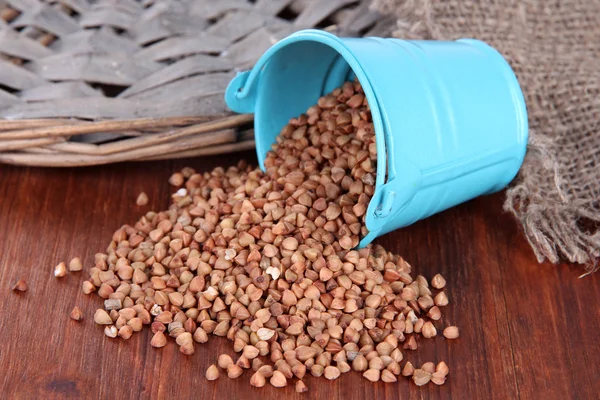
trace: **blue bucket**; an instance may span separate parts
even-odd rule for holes
[[[376,187],[366,214],[366,223],[369,233],[360,243],[361,248],[379,236],[481,195],[500,191],[516,176],[525,155],[528,133],[528,122],[524,98],[516,77],[508,64],[496,50],[481,41],[470,39],[451,41],[416,41],[376,38],[340,38],[319,30],[303,30],[295,33],[275,44],[263,55],[252,70],[240,73],[230,82],[225,95],[226,104],[237,113],[255,113],[255,136],[259,165],[264,170],[265,157],[280,131],[290,119],[303,113],[321,97],[356,76],[362,85],[371,109],[378,153]]]

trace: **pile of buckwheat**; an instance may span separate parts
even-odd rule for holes
[[[284,387],[294,379],[297,392],[308,390],[302,379],[306,373],[332,380],[354,369],[371,381],[396,382],[398,374],[412,378],[417,385],[445,383],[448,365],[428,362],[416,369],[409,361],[402,366],[403,350],[417,350],[417,335],[430,339],[438,334],[441,307],[448,305],[444,278],[438,274],[429,282],[422,276],[412,277],[409,263],[375,244],[356,250],[360,238],[368,232],[363,218],[374,190],[376,166],[375,136],[369,108],[359,82],[347,82],[284,127],[265,162],[266,173],[240,162],[237,166],[201,174],[187,167],[170,178],[170,183],[178,188],[168,211],[146,213],[134,226],[125,225],[115,232],[106,254],[96,254],[95,264],[82,288],[86,294],[94,292],[105,299],[104,308],[96,311],[93,321],[104,326],[106,336],[127,339],[146,325],[151,327],[153,347],[164,347],[170,335],[185,355],[194,354],[196,343],[207,343],[210,334],[229,338],[239,356],[236,361],[224,353],[206,371],[206,379],[215,380],[223,369],[230,378],[238,378],[245,369],[253,369],[250,385]],[[458,328],[451,326],[442,332],[449,339],[458,337]],[[65,275],[66,264],[57,269],[57,276]],[[78,308],[72,314],[73,319],[82,319]],[[77,261],[73,270],[80,269]]]

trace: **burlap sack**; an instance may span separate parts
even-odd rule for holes
[[[596,0],[438,0],[374,0],[373,6],[385,13],[395,13],[399,19],[395,36],[400,38],[425,39],[453,39],[468,37],[480,39],[492,45],[504,55],[515,71],[525,95],[530,125],[530,142],[526,159],[518,176],[507,191],[504,207],[520,221],[539,262],[549,259],[553,264],[565,259],[575,263],[585,264],[588,271],[594,270],[600,253],[600,203],[600,1]]]

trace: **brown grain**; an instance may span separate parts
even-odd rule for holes
[[[58,278],[62,278],[62,277],[66,276],[67,272],[66,264],[64,262],[60,262],[59,264],[55,266],[54,271],[54,276]]]
[[[96,291],[106,302],[93,319],[98,323],[113,326],[125,340],[148,324],[154,334],[150,345],[162,348],[171,336],[183,354],[192,355],[199,343],[206,343],[211,335],[225,337],[231,342],[233,351],[240,354],[236,361],[223,353],[216,362],[233,379],[241,375],[244,369],[254,369],[250,385],[262,387],[267,379],[275,388],[287,385],[287,379],[303,379],[306,373],[332,380],[353,369],[372,381],[396,382],[403,356],[401,348],[417,350],[415,335],[431,338],[438,334],[431,320],[441,319],[442,292],[433,297],[428,281],[422,276],[412,277],[409,263],[375,244],[353,251],[367,231],[365,224],[366,209],[374,192],[377,159],[373,123],[360,84],[350,82],[323,98],[305,114],[288,121],[264,161],[265,172],[240,162],[237,166],[201,174],[190,169],[173,174],[168,181],[179,189],[172,196],[172,206],[166,211],[145,213],[134,225],[124,225],[115,232],[106,254],[99,253],[82,290],[88,294]],[[443,287],[440,276],[435,275],[431,287]]]
[[[147,194],[144,192],[140,192],[136,200],[136,204],[139,206],[143,206],[147,205],[149,200]]]
[[[72,310],[70,314],[70,318],[76,321],[81,321],[83,318],[83,313],[81,309],[77,306],[75,306]]]
[[[304,393],[308,391],[308,389],[304,382],[302,380],[298,380],[295,385],[295,391],[298,393]]]
[[[261,387],[265,386],[266,382],[266,378],[259,372],[255,372],[252,376],[250,380],[251,387],[252,386],[257,387]]]
[[[69,263],[69,268],[68,266],[69,271],[74,272],[80,271],[83,269],[83,265],[81,259],[78,257],[74,257],[76,258],[71,259]]]
[[[232,364],[227,367],[227,374],[229,378],[234,379],[242,375],[243,371],[243,369],[239,366],[235,364]]]
[[[459,331],[458,327],[454,326],[450,326],[450,327],[445,328],[443,332],[443,336],[448,339],[455,339],[459,337]]]
[[[205,375],[206,379],[210,381],[213,381],[218,379],[220,374],[219,371],[219,369],[213,364],[207,368]]]
[[[25,280],[23,279],[19,279],[12,287],[12,289],[13,291],[24,292],[28,290],[28,286]]]

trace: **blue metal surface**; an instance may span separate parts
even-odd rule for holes
[[[370,106],[375,130],[378,155],[376,187],[367,211],[366,223],[369,233],[359,244],[363,247],[376,237],[478,196],[501,190],[514,178],[522,163],[525,154],[528,135],[527,114],[524,99],[516,77],[508,64],[498,52],[483,42],[471,39],[452,41],[415,41],[375,38],[339,38],[323,31],[305,30],[293,34],[277,43],[264,54],[253,69],[239,74],[228,86],[225,97],[228,106],[234,111],[242,113],[255,113],[255,137],[259,163],[263,171],[265,155],[288,120],[303,113],[323,95],[355,76],[361,83]]]

